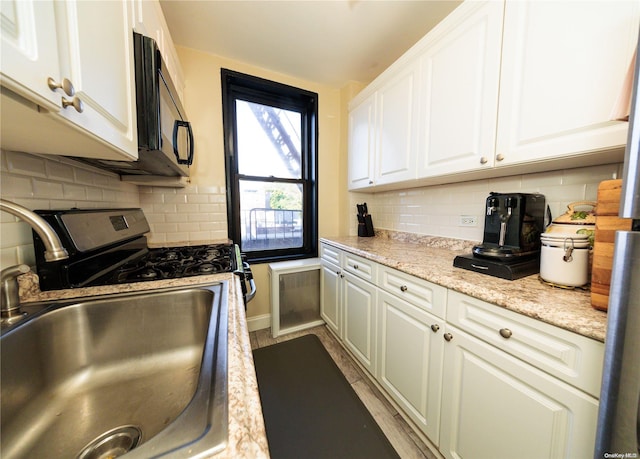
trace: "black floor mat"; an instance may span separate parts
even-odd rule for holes
[[[347,458],[351,459],[362,458],[370,459],[399,457],[377,424],[325,349],[316,335],[307,335],[292,340],[258,349],[253,352],[270,453],[273,459]]]

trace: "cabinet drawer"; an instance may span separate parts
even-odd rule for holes
[[[346,271],[351,273],[360,278],[373,283],[375,282],[377,265],[376,263],[346,252],[344,254],[343,266]]]
[[[447,291],[445,287],[440,286],[385,266],[379,266],[378,286],[382,289],[415,305],[431,313],[440,318],[445,319]]]
[[[600,393],[604,347],[602,343],[499,307],[454,291],[449,291],[446,321],[524,361],[598,398]]]
[[[321,245],[321,258],[326,261],[330,262],[340,267],[341,265],[341,251],[336,248],[323,243]]]

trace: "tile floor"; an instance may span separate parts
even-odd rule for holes
[[[343,373],[345,377],[368,409],[402,459],[435,459],[441,457],[434,454],[417,435],[397,411],[384,397],[362,372],[352,358],[342,347],[331,333],[323,325],[300,332],[284,335],[274,339],[269,328],[249,333],[253,349],[263,347],[311,333],[316,334]]]

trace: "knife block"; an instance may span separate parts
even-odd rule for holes
[[[375,234],[372,221],[371,215],[366,215],[364,216],[359,216],[358,221],[359,219],[358,226],[358,237],[373,237]]]

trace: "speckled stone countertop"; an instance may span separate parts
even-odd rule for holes
[[[599,341],[604,341],[606,330],[607,314],[591,307],[590,291],[578,289],[572,290],[549,286],[543,282],[535,275],[512,281],[481,274],[452,266],[455,256],[471,253],[472,246],[477,243],[452,239],[382,231],[376,231],[376,237],[334,237],[322,238],[321,241],[365,258],[445,287]]]
[[[227,280],[229,301],[228,310],[228,405],[229,424],[228,429],[228,442],[225,449],[212,457],[216,459],[234,459],[238,458],[251,459],[269,457],[268,447],[247,325],[241,287],[237,276],[230,274],[217,274],[172,280],[165,280],[97,287],[41,292],[38,286],[38,277],[30,272],[19,277],[21,303],[58,300],[116,293],[131,292],[187,286],[208,285]]]

